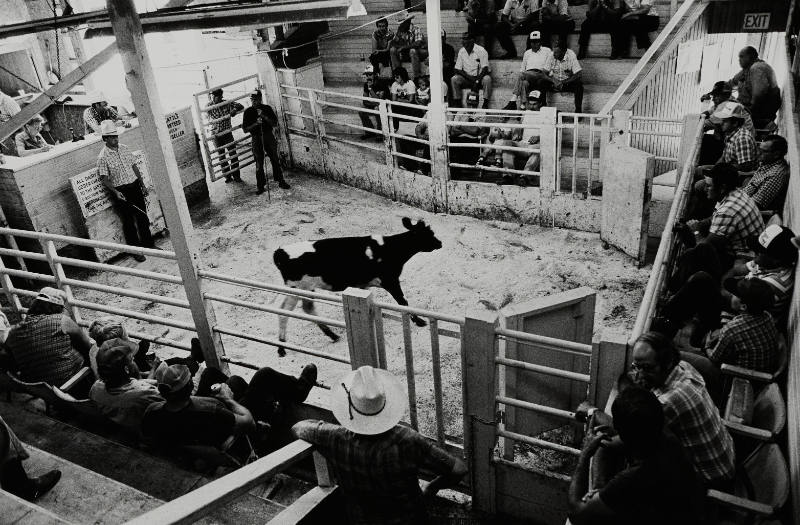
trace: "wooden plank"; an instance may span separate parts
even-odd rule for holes
[[[0,141],[4,140],[18,130],[32,118],[43,111],[81,80],[104,64],[117,53],[117,43],[111,43],[107,47],[66,75],[63,79],[32,101],[17,114],[0,126]]]
[[[303,495],[283,511],[267,523],[269,525],[294,525],[306,518],[319,506],[334,495],[338,488],[334,486],[332,487],[315,487]]]
[[[313,451],[312,445],[299,439],[273,453],[203,486],[130,521],[127,525],[180,525],[193,523],[220,506],[233,500],[254,488],[276,474],[284,471],[298,462],[311,456]]]
[[[355,369],[366,365],[378,368],[379,364],[373,319],[374,315],[373,298],[373,291],[349,287],[342,294],[342,301],[351,366]]]

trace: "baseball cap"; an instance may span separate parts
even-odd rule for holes
[[[102,378],[113,375],[121,371],[125,365],[129,362],[131,353],[127,347],[106,343],[112,343],[108,341],[100,347],[96,356],[97,367],[99,376]]]
[[[732,93],[733,89],[730,83],[726,81],[719,81],[714,84],[712,90],[708,94],[709,96],[728,95]]]
[[[532,31],[529,35],[529,39],[532,40],[541,40],[541,35],[540,31]]]
[[[531,90],[528,95],[528,99],[533,99],[540,100],[542,96],[542,95],[541,91],[537,90]]]
[[[731,101],[727,101],[720,104],[712,115],[712,117],[718,119],[737,118],[744,119],[746,115],[746,111],[743,105],[737,102]]]
[[[793,261],[797,255],[797,250],[792,242],[794,235],[793,231],[786,227],[775,224],[766,227],[762,233],[757,237],[752,237],[748,239],[748,244],[750,248],[758,254],[765,254],[775,259],[782,261]]]
[[[726,279],[724,285],[727,291],[739,298],[750,310],[763,311],[772,308],[774,304],[774,295],[771,286],[765,281],[755,276],[750,278],[732,278]]]
[[[163,395],[175,393],[187,385],[192,377],[191,372],[187,366],[182,364],[175,364],[169,366],[163,373],[163,374],[159,380],[158,386],[159,392]]]
[[[58,289],[51,287],[43,287],[39,292],[35,299],[41,301],[48,302],[63,307],[65,303],[65,296],[64,292]]]
[[[366,65],[364,71],[365,74],[373,74],[374,72],[374,67],[370,64],[371,65]]]

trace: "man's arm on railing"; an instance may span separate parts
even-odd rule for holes
[[[432,496],[437,495],[438,491],[449,486],[455,485],[467,474],[468,470],[466,464],[461,460],[456,458],[454,463],[449,473],[440,475],[433,479],[423,490],[423,494],[426,496]]]

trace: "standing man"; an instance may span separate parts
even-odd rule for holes
[[[89,93],[88,98],[91,106],[84,111],[83,116],[85,127],[85,134],[94,133],[100,134],[101,123],[106,120],[111,120],[117,125],[123,125],[130,128],[130,124],[124,123],[115,109],[108,105],[105,95],[98,91]]]
[[[379,96],[380,88],[377,84],[381,82],[375,80],[374,66],[368,65],[365,69],[363,75],[364,79],[363,90],[363,97],[373,99],[379,99],[384,97]],[[363,127],[380,131],[382,130],[380,115],[375,113],[360,111],[358,114]],[[379,109],[379,103],[371,100],[363,100],[361,105],[365,108],[374,111]],[[365,131],[360,137],[364,140],[368,140],[382,138],[380,134]]]
[[[110,193],[116,210],[121,219],[126,243],[133,246],[156,248],[150,230],[150,226],[145,197],[149,193],[141,173],[129,148],[119,143],[119,132],[114,122],[106,119],[101,124],[99,131],[105,144],[98,157],[97,170],[100,180]],[[139,262],[144,262],[145,256],[141,254],[134,254],[133,258]]]
[[[488,107],[492,89],[492,80],[490,73],[488,52],[481,46],[476,44],[474,35],[465,32],[462,37],[462,47],[458,52],[451,84],[453,95],[453,107],[463,107],[464,88],[478,92],[482,87],[484,100],[483,105],[484,109]]]
[[[388,29],[389,24],[387,18],[381,18],[376,21],[376,29],[372,34],[371,38],[372,42],[372,51],[370,55],[369,60],[377,75],[380,76],[381,68],[383,65],[390,66],[392,65],[390,57],[390,43],[394,37],[394,33]]]
[[[237,151],[232,132],[231,118],[244,109],[242,105],[236,102],[226,102],[223,98],[223,91],[220,87],[211,92],[211,107],[208,111],[208,115],[213,121],[210,125],[210,129],[217,152],[218,157],[221,161],[221,171],[226,173],[224,182],[229,183],[234,180],[241,181]],[[227,149],[227,157],[230,161],[230,166],[225,158]]]
[[[429,523],[425,497],[434,495],[443,487],[455,483],[468,472],[463,461],[451,456],[412,429],[398,424],[407,408],[407,398],[400,384],[388,371],[363,366],[351,372],[335,384],[331,392],[331,409],[340,426],[321,421],[307,420],[295,424],[292,430],[297,437],[313,444],[330,463],[344,494],[349,523],[353,525],[412,524]],[[423,468],[437,475],[422,491],[419,485],[418,474]]]
[[[739,52],[739,62],[742,70],[730,80],[732,86],[738,88],[738,101],[748,109],[752,116],[756,129],[765,129],[775,119],[777,112],[781,105],[781,94],[773,68],[758,57],[758,51],[753,46],[747,46]]]
[[[261,91],[257,89],[251,94],[251,107],[244,110],[242,128],[251,134],[254,159],[256,163],[257,194],[265,193],[266,177],[264,168],[265,154],[270,158],[274,179],[282,189],[291,189],[290,185],[284,180],[278,157],[278,144],[273,131],[279,121],[272,107],[263,103]]]

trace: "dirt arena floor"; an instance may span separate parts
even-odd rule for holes
[[[272,252],[283,244],[324,237],[400,233],[402,217],[425,219],[444,245],[440,250],[415,256],[406,266],[400,281],[411,306],[457,315],[488,309],[492,310],[582,286],[597,290],[595,336],[627,333],[632,326],[650,268],[639,269],[626,255],[605,246],[595,234],[430,213],[359,190],[298,172],[287,175],[293,189],[282,191],[273,186],[271,200],[255,194],[253,171],[244,170],[245,183],[212,183],[210,202],[192,208],[191,213],[202,263],[212,270],[246,278],[280,284],[280,276],[272,261]],[[295,374],[309,361],[318,364],[321,382],[330,386],[346,369],[346,365],[294,353],[280,359],[274,347],[224,335],[226,353],[233,358]],[[429,330],[411,325],[419,416],[422,431],[432,432],[434,418]],[[442,337],[441,354],[446,431],[451,435],[461,436],[461,382],[460,357],[456,340]],[[276,339],[278,319],[271,314],[215,303],[218,324],[229,328]],[[289,319],[288,341],[346,357],[348,348],[344,338],[334,345],[311,322]],[[188,310],[78,289],[77,297],[157,315],[189,321]],[[135,288],[159,295],[182,296],[175,285],[104,273],[85,275],[91,281]],[[401,323],[384,320],[389,368],[400,377],[406,377]],[[211,281],[210,291],[243,300],[278,306],[283,296]],[[116,264],[178,275],[174,262],[152,258],[139,264],[124,256]],[[188,342],[189,332],[136,322],[134,329]],[[343,315],[337,306],[318,304],[318,314],[342,320]],[[375,288],[376,299],[393,303],[388,293]],[[324,405],[326,390],[315,389],[312,395]],[[181,351],[165,347],[155,349],[163,357]],[[232,371],[249,378],[253,371],[233,366]],[[161,247],[170,249],[169,240],[160,240]],[[443,322],[441,328],[454,328]]]

